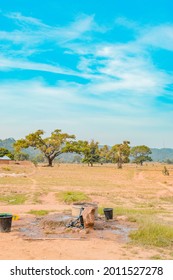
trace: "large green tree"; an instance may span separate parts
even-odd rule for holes
[[[123,143],[119,144],[117,144],[113,146],[112,147],[110,151],[109,156],[111,160],[111,162],[116,163],[117,163],[117,167],[118,169],[122,168],[123,163],[128,163],[129,161],[130,149],[130,145],[129,147],[130,142],[128,141],[123,141]]]
[[[131,153],[130,151],[132,158],[133,156],[133,162],[138,164],[143,165],[143,162],[148,161],[152,161],[152,159],[149,155],[152,153],[149,147],[145,146],[146,145],[143,145],[139,146],[135,146],[132,148],[131,149]]]
[[[23,139],[17,140],[14,144],[15,151],[18,152],[22,149],[25,148],[32,147],[36,149],[39,149],[43,155],[44,155],[48,162],[48,166],[52,166],[53,160],[58,156],[63,153],[68,152],[73,152],[73,142],[75,138],[75,136],[74,135],[70,135],[66,133],[62,133],[60,129],[57,129],[53,131],[49,137],[43,138],[44,132],[43,130],[38,130],[35,132],[28,135]]]
[[[82,153],[84,155],[83,162],[88,163],[88,165],[93,166],[93,164],[99,162],[100,156],[99,148],[98,146],[98,142],[94,142],[94,140],[93,139],[90,143],[87,141],[79,141],[78,143],[79,147],[78,152]]]

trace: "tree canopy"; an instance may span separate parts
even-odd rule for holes
[[[122,168],[122,164],[124,163],[128,163],[129,161],[130,149],[130,145],[129,147],[130,142],[128,141],[123,141],[123,143],[119,144],[117,144],[113,146],[112,147],[110,151],[109,156],[111,160],[111,162],[116,163],[117,163],[117,166],[119,169]]]
[[[100,156],[99,148],[98,146],[98,142],[94,142],[94,140],[93,139],[90,143],[86,141],[85,140],[82,144],[82,140],[81,142],[79,142],[80,147],[79,151],[81,151],[81,152],[84,156],[83,160],[81,161],[88,163],[88,165],[94,166],[93,165],[93,163],[95,163],[99,162]]]
[[[109,148],[107,145],[104,145],[104,146],[100,148],[100,162],[101,164],[110,162],[109,151],[110,153]]]
[[[36,132],[29,134],[24,138],[26,139],[21,139],[17,140],[14,144],[14,148],[16,152],[20,152],[21,149],[25,148],[32,147],[35,149],[39,149],[48,161],[48,166],[52,166],[53,160],[58,156],[63,153],[68,152],[73,152],[73,145],[72,145],[75,138],[75,135],[70,135],[66,133],[62,133],[60,129],[55,129],[51,134],[51,136],[44,138],[43,139],[44,131],[42,130],[37,130]]]
[[[130,151],[132,158],[133,156],[133,162],[137,164],[143,165],[143,162],[148,161],[152,161],[152,159],[149,155],[152,153],[149,147],[145,146],[146,145],[142,145],[140,146],[136,146],[132,148],[131,149],[131,153]]]
[[[14,154],[9,151],[8,149],[1,147],[0,148],[0,157],[8,156],[10,159],[14,159]]]

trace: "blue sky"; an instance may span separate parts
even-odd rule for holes
[[[173,27],[173,0],[167,0],[86,0],[32,0],[28,1],[20,0],[0,0],[0,139],[11,137],[18,139],[38,129],[43,129],[48,136],[51,131],[58,128],[65,132],[75,134],[78,139],[89,140],[93,139],[103,144],[113,145],[129,139],[132,146],[145,144],[151,147],[173,147]]]

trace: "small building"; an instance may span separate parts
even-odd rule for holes
[[[9,164],[11,160],[8,156],[2,156],[4,157],[0,157],[0,164]]]

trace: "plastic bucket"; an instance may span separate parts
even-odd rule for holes
[[[14,217],[10,214],[6,213],[0,213],[0,232],[9,232],[11,231],[12,217]]]
[[[107,220],[112,219],[113,219],[113,208],[104,208],[103,210],[106,218]]]

